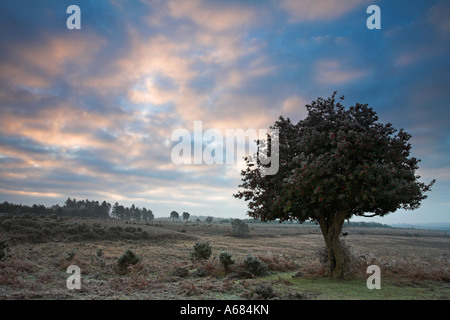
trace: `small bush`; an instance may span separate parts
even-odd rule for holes
[[[223,266],[226,272],[229,272],[230,268],[231,265],[234,264],[234,260],[231,254],[225,251],[221,251],[223,252],[220,252],[218,257],[220,262]]]
[[[213,217],[209,216],[205,219],[206,224],[207,223],[212,223],[213,221]]]
[[[112,232],[119,233],[124,231],[124,229],[122,227],[118,226],[113,226],[108,229],[108,230]]]
[[[256,294],[258,299],[270,299],[274,297],[275,295],[273,288],[270,284],[264,283],[260,283],[262,284],[257,284],[254,289],[254,294]]]
[[[126,271],[127,267],[132,265],[136,265],[139,261],[140,262],[141,259],[142,258],[137,255],[131,250],[127,250],[118,260],[118,264],[119,270],[123,272]]]
[[[125,227],[125,229],[123,229],[127,232],[131,233],[135,233],[137,229],[133,227]]]
[[[193,249],[193,251],[191,251],[191,260],[194,261],[204,261],[208,260],[211,255],[212,250],[210,245],[209,242],[206,242],[198,241],[194,244]]]
[[[247,224],[241,220],[239,219],[234,219],[231,221],[232,229],[232,234],[235,236],[241,237],[246,236],[249,232],[249,228]]]
[[[268,269],[267,265],[258,258],[254,256],[248,254],[244,260],[244,262],[245,268],[254,275],[257,276],[262,276],[266,274],[267,274]]]

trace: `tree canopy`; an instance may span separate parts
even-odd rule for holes
[[[319,223],[328,249],[329,257],[329,272],[336,276],[342,276],[347,271],[339,238],[344,220],[356,216],[383,216],[393,212],[400,208],[411,210],[418,208],[435,181],[426,184],[419,181],[420,176],[415,174],[420,160],[410,155],[411,145],[408,141],[412,137],[402,129],[396,130],[391,123],[383,124],[379,122],[375,111],[366,104],[357,103],[347,109],[341,104],[343,97],[337,102],[335,93],[328,99],[319,98],[306,107],[309,116],[295,124],[281,116],[272,127],[279,130],[279,172],[274,175],[261,175],[261,169],[265,166],[255,156],[246,158],[246,169],[241,172],[242,180],[241,189],[234,196],[249,201],[248,214],[263,221],[278,220],[298,220],[302,222],[309,220]],[[270,144],[263,141],[258,141],[260,149],[268,148],[270,153]]]
[[[172,218],[173,222],[175,219],[179,219],[179,213],[175,211],[172,211],[170,214],[170,218]]]

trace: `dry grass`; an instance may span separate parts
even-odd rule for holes
[[[402,256],[397,260],[387,260],[380,258],[375,258],[369,262],[361,261],[362,266],[373,264],[379,266],[383,275],[393,279],[409,279],[416,281],[430,280],[435,281],[450,282],[450,268],[446,259],[441,258],[429,259],[417,257],[409,257],[407,258]]]
[[[64,240],[63,227],[55,227],[52,235],[45,241],[37,242],[18,231],[26,225],[30,228],[39,229],[39,225],[48,227],[49,220],[38,218],[31,223],[5,224],[10,231],[0,230],[9,243],[10,251],[8,260],[0,262],[0,299],[193,299],[242,298],[255,297],[255,287],[250,276],[243,271],[243,260],[248,253],[257,257],[267,265],[271,276],[276,276],[270,283],[277,288],[276,298],[305,298],[304,294],[295,291],[291,280],[276,275],[301,271],[305,276],[316,277],[324,275],[324,267],[320,262],[317,253],[323,246],[323,239],[317,227],[307,227],[292,225],[250,225],[250,233],[248,238],[238,238],[231,236],[231,226],[227,224],[204,224],[163,222],[150,225],[131,225],[137,231],[123,232],[127,226],[124,222],[71,219],[50,222],[72,226],[86,224],[81,230],[120,228],[118,234],[97,239]],[[352,255],[351,267],[355,276],[366,278],[367,265],[376,264],[381,268],[382,276],[397,280],[409,279],[419,286],[426,286],[427,280],[449,284],[449,265],[447,260],[450,247],[450,238],[443,233],[422,231],[412,237],[404,230],[372,230],[363,229],[352,229],[346,239]],[[209,242],[212,248],[211,258],[204,263],[190,261],[189,256],[195,242],[200,239]],[[117,273],[117,260],[128,248],[143,258],[137,265],[128,267],[125,275]],[[72,264],[79,266],[82,274],[82,289],[73,291],[66,288],[67,267]],[[223,250],[230,252],[235,261],[227,273],[216,256]],[[141,233],[147,231],[146,238],[130,238],[130,233]],[[292,288],[283,293],[279,292],[279,287]]]
[[[353,246],[348,246],[344,244],[346,254],[345,255],[350,268],[351,274],[358,277],[367,277],[366,269],[371,265],[375,265],[379,267],[383,276],[393,279],[408,279],[416,281],[430,280],[435,281],[450,282],[450,265],[445,257],[447,253],[444,253],[438,257],[422,256],[415,254],[397,253],[394,255],[386,255],[383,257],[378,257],[373,254],[366,251],[355,250]],[[307,264],[304,269],[305,274],[312,277],[322,277],[326,275],[327,267],[326,258],[326,249],[324,247],[316,252],[318,259]]]
[[[276,271],[291,271],[296,269],[299,267],[295,263],[291,261],[286,257],[280,254],[278,255],[274,255],[270,253],[269,253],[265,255],[257,255],[258,258],[263,262],[267,264],[269,270]]]

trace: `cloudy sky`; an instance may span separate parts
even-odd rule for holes
[[[28,204],[63,204],[66,197],[133,204],[152,209],[156,216],[168,216],[171,210],[221,217],[246,217],[246,202],[232,197],[240,181],[240,162],[233,165],[175,165],[171,159],[171,133],[178,128],[185,128],[192,133],[194,121],[202,121],[203,129],[264,129],[273,124],[279,115],[290,116],[295,122],[306,115],[304,105],[319,97],[328,97],[335,91],[346,97],[343,105],[350,106],[356,102],[367,103],[377,111],[381,122],[390,122],[412,134],[413,155],[421,159],[419,174],[425,183],[436,177],[437,182],[420,209],[413,212],[398,212],[378,220],[383,223],[450,222],[450,101],[450,3],[446,1],[305,0],[257,1],[208,1],[204,0],[164,1],[153,0],[131,1],[25,1],[9,0],[0,2],[0,201]],[[66,7],[75,3],[81,8],[81,30],[68,30]],[[368,30],[366,8],[373,3],[381,8],[381,30]]]

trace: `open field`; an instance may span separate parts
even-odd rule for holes
[[[8,256],[0,262],[0,299],[446,299],[450,298],[450,270],[449,266],[450,238],[446,232],[436,231],[386,228],[346,228],[349,234],[344,238],[352,258],[353,279],[345,280],[333,280],[323,277],[324,268],[320,261],[320,251],[325,246],[318,227],[289,224],[249,224],[251,234],[243,238],[232,236],[230,223],[212,224],[189,222],[173,222],[156,220],[151,223],[136,223],[107,220],[27,216],[0,216],[0,229],[1,239],[7,242],[9,249]],[[243,261],[247,255],[256,256],[268,266],[268,273],[262,276],[255,276],[243,269]],[[190,254],[196,241],[208,241],[212,249],[212,256],[205,262],[191,262]],[[381,290],[369,290],[366,285],[366,268],[373,263],[381,268]],[[81,290],[69,290],[66,286],[67,278],[71,275],[66,272],[68,265],[78,265],[81,271]],[[129,249],[141,257],[141,261],[124,272],[117,267],[118,259]],[[217,258],[221,251],[227,251],[233,256],[235,263],[227,273]]]

